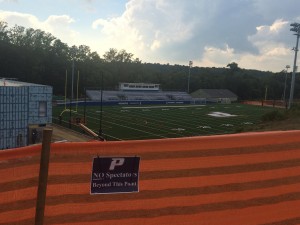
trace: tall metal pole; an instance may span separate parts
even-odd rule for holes
[[[100,114],[99,129],[99,137],[101,140],[102,136],[102,123],[103,109],[102,110],[103,106],[103,71],[101,75],[101,81],[102,79],[101,84],[101,92],[100,107]]]
[[[285,76],[284,90],[283,97],[283,101],[286,102],[286,87],[287,79],[288,69],[291,67],[288,65],[286,65]]]
[[[193,62],[191,61],[189,61],[189,68],[188,81],[188,86],[187,91],[189,94],[190,84],[190,74],[191,68],[193,64]]]
[[[70,97],[69,106],[69,127],[71,130],[72,126],[72,103],[73,99],[72,101],[72,96]]]
[[[86,104],[87,100],[87,97],[86,88],[84,88],[85,97],[84,100],[84,124],[86,125],[87,124],[86,121],[86,106],[87,102]]]
[[[296,47],[292,49],[295,51],[294,61],[292,77],[291,82],[290,96],[289,100],[288,109],[290,109],[293,102],[294,89],[295,83],[295,76],[297,69],[297,64],[296,66],[297,59],[298,47],[300,32],[300,24],[298,23],[294,23],[290,25],[294,28],[289,29],[297,33],[295,35],[297,36],[296,41]]]
[[[71,99],[74,99],[74,90],[73,92],[74,86],[74,66],[75,68],[74,63],[74,59],[73,57],[72,64],[72,74],[71,89]]]
[[[69,127],[71,130],[72,124],[71,126],[72,122],[72,102],[74,98],[74,90],[73,92],[74,84],[74,59],[75,51],[73,48],[72,55],[72,69],[71,84],[71,93],[70,100],[69,115],[70,118],[69,123]]]
[[[265,91],[265,101],[267,101],[267,98],[268,86],[266,86]]]

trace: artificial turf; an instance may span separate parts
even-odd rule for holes
[[[218,104],[196,105],[168,105],[112,106],[103,106],[102,121],[100,125],[100,106],[86,106],[86,126],[98,133],[101,126],[104,135],[107,140],[127,140],[150,139],[171,138],[197,136],[222,134],[235,133],[242,130],[246,127],[250,126],[254,126],[260,122],[262,115],[275,109],[274,108],[233,103],[234,104]],[[53,123],[59,123],[58,117],[65,108],[60,106],[53,107]],[[83,118],[84,112],[84,106],[74,108],[70,116]],[[62,124],[68,125],[70,114],[67,109],[62,115]],[[74,124],[72,128],[78,129]]]

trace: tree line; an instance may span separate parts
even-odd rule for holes
[[[72,65],[74,62],[74,79],[76,84],[78,72],[80,74],[79,89],[80,96],[84,96],[84,88],[91,88],[100,89],[102,86],[102,74],[103,76],[103,87],[107,90],[116,89],[119,82],[133,82],[156,83],[161,84],[161,89],[166,90],[187,91],[188,77],[190,73],[190,93],[199,89],[228,89],[238,95],[239,99],[244,100],[254,99],[259,100],[264,98],[267,90],[267,99],[282,99],[285,82],[285,77],[287,74],[286,91],[286,95],[288,98],[291,77],[291,73],[285,73],[285,71],[277,73],[239,68],[237,63],[232,62],[222,68],[193,67],[189,70],[189,65],[174,65],[154,63],[144,63],[139,58],[135,58],[133,54],[129,53],[125,50],[118,50],[111,47],[101,58],[98,53],[93,51],[87,45],[69,46],[51,34],[39,29],[27,28],[16,25],[10,29],[5,21],[0,21],[0,77],[16,78],[20,81],[49,85],[53,86],[54,95],[64,95],[65,91],[66,72],[68,77],[68,90],[70,90],[71,82]],[[295,93],[294,98],[300,98],[300,80],[297,74],[296,78]]]

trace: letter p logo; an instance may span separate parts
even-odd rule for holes
[[[114,170],[116,166],[120,166],[124,164],[125,159],[123,158],[112,158],[112,161],[110,165],[109,170]]]

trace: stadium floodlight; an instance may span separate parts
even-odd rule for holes
[[[187,91],[189,94],[190,80],[190,74],[191,68],[193,64],[193,62],[191,61],[189,61],[189,69],[188,82],[188,86]]]
[[[99,131],[98,136],[100,140],[104,140],[103,137],[102,123],[103,115],[103,86],[104,88],[103,81],[104,83],[103,76],[103,70],[101,73],[101,93],[100,97],[101,95],[100,104],[100,113],[99,117],[100,115],[99,122]]]
[[[284,89],[283,97],[283,101],[286,102],[286,87],[287,79],[288,69],[291,67],[288,65],[286,65],[286,69],[284,70],[285,74],[285,78]]]
[[[296,47],[293,48],[293,49],[295,52],[294,61],[292,77],[291,81],[290,96],[289,100],[288,109],[290,109],[293,102],[294,89],[295,83],[295,76],[297,69],[297,64],[296,66],[297,60],[298,47],[300,32],[300,24],[298,23],[293,23],[289,25],[292,27],[290,30],[291,31],[295,32],[296,37]]]

